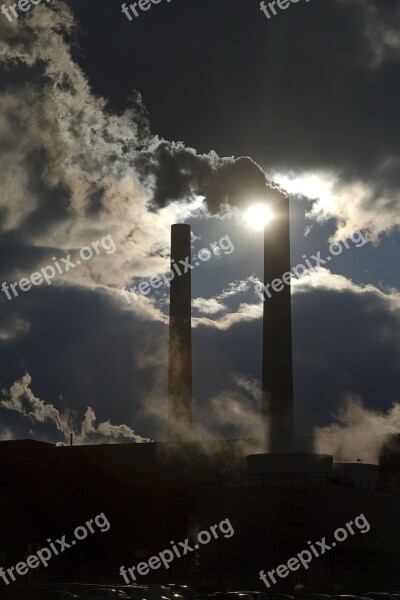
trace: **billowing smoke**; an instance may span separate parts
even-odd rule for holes
[[[136,434],[128,425],[112,425],[109,420],[96,425],[96,416],[94,411],[91,407],[87,408],[83,421],[79,427],[74,421],[74,416],[70,411],[59,412],[57,408],[36,397],[30,388],[32,380],[30,374],[26,373],[21,379],[16,381],[8,390],[3,388],[2,392],[4,399],[0,401],[0,406],[8,410],[16,412],[35,422],[41,423],[50,422],[67,436],[72,432],[76,443],[92,443],[101,439],[106,438],[121,442],[126,441],[138,443],[149,442],[149,438],[144,438]]]
[[[361,397],[354,395],[349,395],[344,401],[337,415],[334,415],[334,422],[326,427],[316,428],[315,433],[315,450],[321,453],[332,454],[336,462],[355,462],[358,458],[368,463],[378,463],[380,453],[384,445],[392,435],[400,433],[400,403],[394,403],[386,413],[369,409],[364,406]]]
[[[78,440],[84,442],[92,436],[100,436],[113,439],[117,441],[126,440],[138,443],[151,441],[138,435],[127,425],[112,425],[109,420],[96,425],[96,416],[94,411],[91,407],[87,407],[84,418],[81,426],[80,433],[77,437]]]
[[[7,398],[1,401],[1,406],[6,409],[17,412],[40,423],[47,421],[51,422],[61,431],[63,430],[59,411],[51,404],[47,404],[35,396],[30,388],[31,382],[31,376],[27,372],[22,378],[14,383],[9,390],[3,389],[2,392]]]
[[[153,181],[153,193],[152,208],[163,207],[171,201],[183,201],[198,196],[204,196],[209,210],[213,213],[219,213],[227,203],[233,206],[242,206],[251,199],[267,197],[278,200],[282,196],[282,192],[268,180],[260,167],[249,157],[233,158],[235,157],[221,158],[213,151],[205,155],[199,155],[194,149],[185,147],[183,143],[160,141],[156,140],[152,141],[148,149],[140,153],[135,162],[138,169],[140,181],[144,182]]]
[[[85,216],[85,208],[100,216],[112,206],[117,213],[126,203],[128,194],[133,195],[144,191],[148,199],[148,207],[154,210],[159,209],[174,201],[188,202],[195,196],[204,196],[210,212],[218,212],[224,204],[239,205],[252,196],[269,196],[279,198],[280,192],[266,178],[261,168],[249,157],[232,157],[220,158],[214,151],[200,156],[193,148],[186,148],[183,143],[161,140],[150,133],[147,114],[136,91],[133,95],[124,113],[117,115],[110,114],[105,100],[92,94],[85,76],[71,57],[70,48],[59,33],[64,33],[70,37],[74,29],[73,16],[64,2],[60,0],[55,6],[40,6],[17,25],[4,22],[0,23],[0,32],[4,41],[0,48],[0,61],[40,68],[41,72],[33,68],[31,86],[34,90],[29,96],[29,89],[19,90],[17,107],[11,102],[10,93],[0,98],[5,113],[4,134],[8,137],[12,132],[9,121],[17,122],[20,132],[29,143],[15,144],[11,147],[25,154],[26,162],[33,147],[42,149],[44,157],[43,170],[38,169],[42,182],[53,187],[59,185],[60,204],[67,202],[81,219]],[[22,215],[15,215],[14,226]],[[17,37],[26,43],[16,43]]]
[[[63,0],[48,5],[40,4],[20,20],[12,23],[0,19],[0,62],[7,67],[7,86],[0,94],[0,132],[4,142],[0,150],[0,158],[3,162],[0,232],[9,234],[8,240],[22,246],[20,254],[4,248],[8,258],[2,279],[12,281],[48,263],[52,256],[82,247],[106,235],[111,235],[119,251],[103,260],[100,256],[54,282],[54,285],[64,285],[73,280],[73,285],[95,288],[104,293],[120,296],[119,289],[136,277],[153,275],[166,270],[166,257],[160,254],[169,244],[170,223],[182,221],[199,209],[198,197],[204,197],[208,210],[212,213],[268,196],[279,200],[282,193],[267,180],[261,168],[250,158],[219,157],[214,151],[201,155],[181,143],[162,140],[151,133],[146,111],[137,91],[127,100],[124,112],[113,113],[104,98],[95,96],[84,73],[72,58],[70,45],[75,27],[73,15]],[[148,302],[146,318],[161,319]],[[143,311],[143,304],[139,301],[130,308],[137,312]],[[21,68],[26,85],[21,85]]]

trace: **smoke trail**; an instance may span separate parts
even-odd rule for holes
[[[28,372],[22,378],[14,383],[9,390],[3,388],[2,392],[5,397],[0,403],[1,407],[18,413],[34,421],[41,423],[49,421],[67,436],[73,432],[76,442],[81,444],[93,442],[102,437],[108,437],[114,440],[127,441],[138,443],[149,442],[149,438],[144,438],[137,434],[128,425],[112,425],[109,420],[96,425],[96,416],[94,411],[90,406],[86,410],[84,418],[80,426],[75,425],[71,412],[67,411],[60,413],[52,404],[48,404],[34,395],[30,387],[32,379]]]
[[[48,421],[52,422],[60,432],[62,429],[62,425],[59,411],[52,404],[47,404],[35,396],[30,388],[32,379],[28,372],[22,378],[14,383],[9,390],[3,389],[2,392],[7,398],[1,401],[1,406],[6,409],[17,412],[31,419],[41,423]]]
[[[91,435],[108,437],[117,440],[123,439],[138,443],[147,442],[151,441],[147,438],[144,438],[138,435],[127,425],[112,425],[109,420],[101,423],[97,426],[95,425],[96,417],[94,410],[90,407],[88,407],[85,413],[84,419],[81,426],[80,433],[76,437],[76,441],[83,443],[89,439]]]

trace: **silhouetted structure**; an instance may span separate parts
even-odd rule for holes
[[[168,443],[62,446],[28,440],[0,442],[0,566],[11,568],[51,540],[65,536],[70,541],[74,529],[104,511],[111,526],[108,532],[91,534],[59,556],[52,558],[47,568],[40,567],[17,579],[17,583],[73,581],[124,584],[118,568],[134,566],[171,546],[171,540],[182,541],[228,518],[235,532],[228,540],[220,537],[173,561],[169,569],[159,568],[140,578],[139,583],[159,582],[194,583],[267,591],[259,578],[259,570],[275,569],[325,535],[329,545],[334,531],[363,513],[372,527],[367,534],[355,534],[311,562],[308,568],[289,573],[285,579],[278,579],[277,591],[292,593],[297,583],[302,583],[305,592],[355,592],[400,589],[400,550],[397,543],[400,537],[400,453],[390,444],[385,455],[381,480],[378,465],[334,463],[332,456],[293,451],[308,444],[293,435],[292,364],[290,330],[290,287],[267,298],[264,307],[263,384],[263,419],[270,413],[272,452],[258,455],[260,440],[191,440],[191,391],[190,272],[174,277],[171,287],[168,423]],[[266,232],[265,250],[266,254],[265,281],[271,281],[289,270],[289,210],[286,198],[275,212],[277,219],[275,232]],[[190,257],[190,227],[178,225],[172,227],[171,268]],[[46,596],[20,593],[14,586],[0,586],[0,597],[9,600],[47,600]]]
[[[291,287],[289,279],[289,285],[284,285],[279,292],[272,290],[270,286],[264,294],[263,317],[262,399],[262,413],[264,424],[269,430],[269,448],[271,452],[283,452],[292,449],[294,432],[293,396],[292,350],[291,313]],[[282,195],[272,208],[274,217],[271,227],[265,227],[264,236],[264,287],[272,284],[275,279],[281,279],[284,274],[290,272],[290,238],[289,199]]]
[[[386,442],[383,446],[380,453],[380,481],[383,488],[390,493],[400,495],[400,434],[393,434]]]
[[[191,334],[191,271],[187,263],[191,261],[191,238],[190,226],[186,224],[176,224],[171,226],[171,270],[174,274],[171,284],[170,294],[169,347],[168,415],[167,428],[168,441],[172,443],[189,440],[191,436],[192,418],[192,357]]]

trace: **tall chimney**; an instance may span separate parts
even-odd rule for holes
[[[276,279],[281,279],[284,274],[290,271],[290,236],[289,199],[281,196],[273,208],[274,218],[270,227],[265,227],[264,236],[264,286],[268,289],[264,293],[263,318],[262,398],[262,405],[261,410],[265,428],[269,422],[269,452],[284,452],[290,450],[293,444],[294,432],[292,353],[291,308],[291,286],[284,284],[282,291],[276,292],[266,287]]]
[[[167,437],[169,442],[174,443],[190,440],[192,423],[192,358],[191,335],[191,269],[184,273],[185,268],[179,261],[184,261],[191,257],[190,234],[190,226],[186,224],[176,224],[171,226],[171,270],[174,274],[171,284],[170,293],[169,348],[168,414],[167,423]]]

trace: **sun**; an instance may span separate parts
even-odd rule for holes
[[[245,212],[244,217],[245,221],[250,228],[260,230],[264,228],[271,220],[273,217],[273,213],[271,209],[268,205],[264,204],[257,204],[252,206]]]

